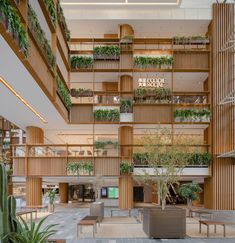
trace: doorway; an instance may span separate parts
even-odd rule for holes
[[[133,190],[133,196],[134,202],[144,202],[144,188],[141,186],[136,186],[138,187],[134,187]]]

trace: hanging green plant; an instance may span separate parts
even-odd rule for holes
[[[70,109],[72,105],[72,104],[69,91],[58,75],[57,74],[56,80],[57,86],[57,90],[60,96],[63,101],[63,102],[67,109]]]
[[[93,52],[94,59],[119,59],[120,55],[120,50],[119,46],[112,45],[109,45],[105,46],[100,46],[94,47]]]
[[[114,142],[110,140],[106,140],[108,141],[95,141],[94,144],[95,149],[104,149],[108,146],[110,146],[114,148],[115,149],[117,148],[118,144],[118,142]]]
[[[158,57],[140,56],[135,56],[134,59],[134,66],[138,68],[144,69],[149,68],[168,68],[172,68],[173,62],[173,57],[171,56],[162,56]]]
[[[54,0],[44,0],[45,5],[49,13],[51,20],[52,21],[55,26],[57,21],[56,9],[55,5]]]
[[[38,45],[42,52],[43,53],[44,53],[46,58],[48,61],[49,65],[53,68],[55,68],[56,60],[48,40],[47,41],[46,35],[40,24],[36,14],[31,5],[28,5],[28,26]]]
[[[58,20],[62,29],[64,36],[67,41],[70,41],[70,30],[68,28],[65,17],[63,11],[63,10],[60,4],[60,1],[58,0],[57,10]]]
[[[20,17],[17,12],[17,11],[11,4],[9,0],[1,0],[0,3],[0,21],[4,23],[6,28],[12,35],[16,42],[19,47],[20,51],[26,56],[28,56],[29,41],[26,29],[22,22]]]
[[[72,90],[71,88],[71,96],[74,97],[78,98],[81,97],[93,97],[93,91],[91,89],[81,88],[75,89],[77,88],[73,88]]]
[[[88,69],[93,67],[93,58],[88,56],[72,56],[70,60],[71,66],[71,68],[76,69],[80,69],[78,68],[84,69]]]
[[[190,44],[207,44],[209,43],[209,39],[208,36],[196,35],[198,36],[186,36],[188,37],[182,36],[177,36],[173,38],[174,42],[174,44],[178,45],[183,44],[183,45]]]
[[[98,110],[94,110],[94,115],[95,121],[103,121],[118,122],[120,118],[120,113],[118,109],[96,109]]]
[[[174,115],[175,121],[180,121],[199,122],[209,122],[211,117],[211,113],[209,109],[205,108],[203,109],[183,109],[177,109],[174,111]]]
[[[94,169],[94,165],[93,162],[88,161],[84,162],[80,161],[82,162],[69,162],[67,165],[67,174],[72,175],[88,174],[91,175]]]
[[[124,161],[120,163],[120,173],[121,175],[130,174],[132,173],[134,168],[133,169],[133,164],[127,161],[128,162]]]

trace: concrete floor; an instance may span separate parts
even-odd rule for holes
[[[187,218],[187,238],[180,240],[169,240],[165,239],[159,240],[149,239],[142,229],[142,223],[138,217],[138,209],[132,209],[132,218],[125,217],[125,213],[116,212],[116,217],[110,218],[110,208],[105,208],[105,217],[98,230],[96,235],[96,239],[92,239],[92,228],[88,227],[84,227],[82,234],[81,233],[77,239],[77,224],[81,219],[89,214],[89,209],[85,206],[80,207],[81,205],[72,204],[67,206],[64,205],[56,206],[56,210],[54,214],[49,215],[46,221],[46,224],[59,224],[56,228],[59,231],[52,237],[58,239],[66,239],[66,243],[86,243],[90,242],[105,243],[150,243],[154,242],[185,243],[223,243],[221,242],[230,243],[235,243],[235,227],[233,226],[227,227],[227,238],[223,239],[222,228],[218,226],[217,229],[217,234],[213,234],[213,228],[211,228],[211,239],[206,239],[206,228],[202,228],[202,234],[198,234],[198,219]],[[45,216],[45,213],[39,213],[39,217]]]

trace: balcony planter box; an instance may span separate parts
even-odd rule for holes
[[[133,113],[120,113],[120,122],[133,122]]]
[[[170,206],[165,208],[165,210],[162,210],[161,207],[148,208],[144,208],[143,219],[143,229],[146,234],[151,238],[168,239],[185,238],[186,234],[186,211],[187,210],[176,207],[172,207]]]
[[[94,60],[119,60],[120,56],[118,55],[98,55],[94,54]]]

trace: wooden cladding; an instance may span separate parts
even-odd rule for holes
[[[129,209],[133,208],[133,181],[132,176],[128,175],[124,175],[119,177],[119,208],[122,209]]]
[[[134,38],[134,31],[132,27],[133,26],[131,26],[127,24],[122,24],[124,25],[120,25],[120,38],[122,38],[126,36],[133,36]]]
[[[94,122],[93,109],[93,105],[73,105],[71,109],[71,117],[70,119],[71,123],[92,123]]]
[[[119,158],[107,158],[103,157],[105,158],[95,158],[95,175],[110,176],[118,176],[119,174]]]
[[[213,4],[213,20],[212,24],[213,28],[213,83],[212,87],[213,91],[212,104],[213,117],[212,126],[213,145],[212,148],[213,156],[212,177],[205,180],[205,207],[220,210],[235,210],[235,164],[232,158],[217,158],[218,155],[235,149],[234,136],[234,104],[219,104],[225,96],[234,91],[235,86],[234,83],[235,74],[234,76],[234,53],[233,49],[222,50],[231,37],[234,37],[234,4]]]
[[[59,183],[59,189],[60,203],[68,203],[68,183]]]
[[[137,123],[157,123],[155,124],[162,123],[171,123],[172,119],[172,111],[171,106],[165,105],[160,106],[150,105],[137,105],[139,106],[134,106],[134,122]]]
[[[131,146],[121,146],[124,145],[132,145],[133,143],[133,127],[129,126],[121,126],[119,129],[119,138],[121,147],[120,150],[120,156],[123,157],[128,158],[132,158],[133,151],[133,147]]]
[[[198,52],[200,53],[192,52],[185,52],[180,53],[175,53],[174,56],[174,68],[185,69],[208,69],[209,67],[209,56],[207,52]]]
[[[42,129],[37,127],[32,126],[28,126],[27,128],[26,126],[26,143],[31,144],[43,144],[44,142],[44,133]]]
[[[26,179],[26,206],[31,206],[29,207],[37,206],[41,206],[42,204],[42,178],[28,177]]]
[[[129,92],[133,92],[133,77],[129,75],[122,75],[120,78],[120,84],[119,91],[122,92],[122,91]]]

